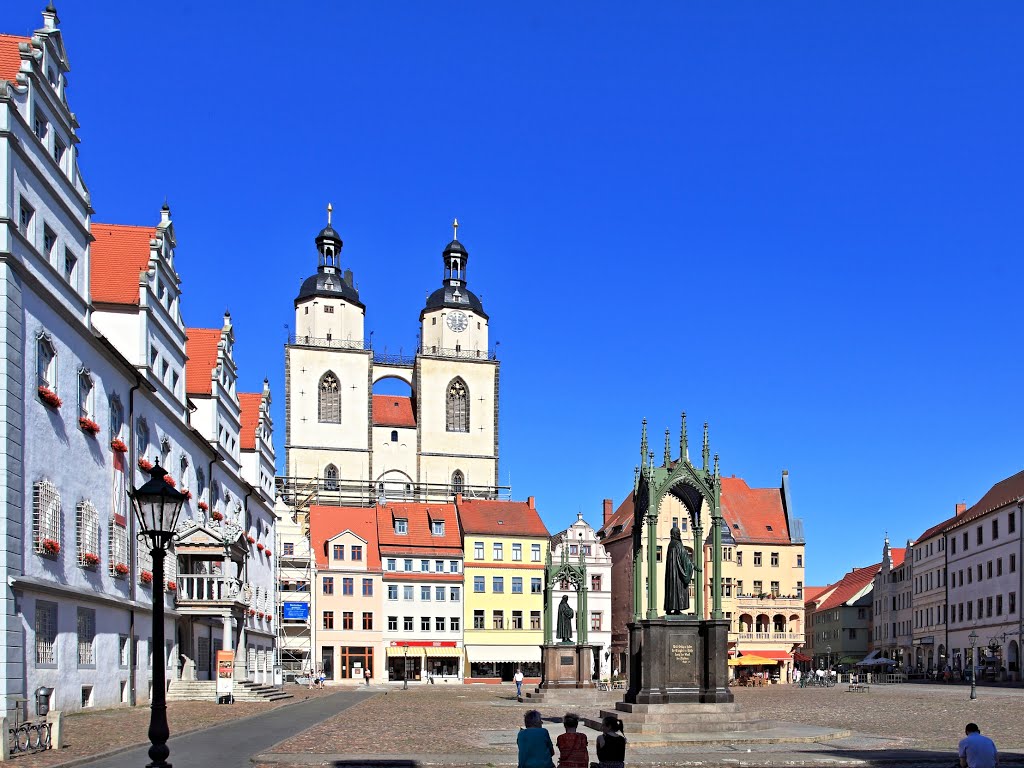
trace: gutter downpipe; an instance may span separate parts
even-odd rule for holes
[[[135,529],[136,525],[134,515],[129,511],[129,536],[130,548],[129,555],[131,607],[129,611],[129,656],[128,660],[129,674],[129,706],[137,706],[136,675],[136,660],[137,650],[135,646],[136,614],[134,606],[137,601],[137,581],[135,577],[137,562],[136,552],[137,546]],[[128,421],[129,427],[129,465],[126,470],[130,479],[129,485],[134,492],[134,467],[130,461],[135,455],[136,445],[134,415],[134,393],[143,386],[141,378],[136,373],[136,384],[129,389]]]

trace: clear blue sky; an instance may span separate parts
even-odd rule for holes
[[[283,347],[298,284],[315,266],[314,238],[330,200],[378,347],[412,349],[425,294],[440,284],[442,249],[456,215],[468,250],[470,287],[483,297],[502,356],[501,475],[519,498],[535,495],[552,532],[580,511],[596,523],[604,496],[620,501],[631,486],[642,417],[649,417],[656,447],[685,407],[695,426],[707,419],[724,472],[770,487],[787,468],[808,539],[807,583],[823,583],[878,559],[884,532],[901,544],[1023,466],[1021,397],[1023,105],[1020,3],[461,3],[88,2],[63,0],[57,4],[73,69],[68,97],[81,122],[81,163],[100,222],[154,223],[165,194],[173,208],[187,324],[216,326],[226,306],[234,316],[242,384],[252,390],[269,374],[274,390],[279,456],[283,456]],[[42,0],[4,3],[2,31],[21,34],[39,25]]]

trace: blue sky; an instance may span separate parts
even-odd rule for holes
[[[770,487],[787,468],[808,539],[807,584],[824,583],[878,559],[884,533],[901,544],[1022,467],[1020,386],[1022,153],[1019,36],[1024,10],[1020,3],[467,3],[149,3],[64,1],[57,4],[72,65],[69,99],[81,122],[81,163],[100,222],[155,223],[165,195],[173,208],[187,324],[216,326],[226,306],[234,317],[242,385],[257,390],[265,374],[274,386],[279,455],[283,457],[283,342],[299,283],[316,267],[313,241],[331,200],[377,348],[413,349],[423,299],[441,280],[440,254],[456,215],[469,253],[469,287],[482,296],[502,358],[501,477],[520,499],[534,494],[552,532],[582,512],[595,523],[606,495],[620,502],[631,486],[642,417],[649,418],[655,447],[685,408],[695,428],[706,419],[724,472]],[[4,4],[3,32],[24,33],[39,25],[42,1]]]

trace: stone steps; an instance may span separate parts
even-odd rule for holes
[[[216,681],[191,681],[173,680],[170,685],[166,697],[168,701],[179,701],[194,700],[217,701]],[[283,699],[292,698],[292,695],[277,687],[246,682],[235,682],[233,695],[236,702],[257,702],[278,701]]]
[[[525,693],[524,699],[531,703],[550,705],[561,705],[594,708],[615,706],[622,696],[623,691],[601,691],[595,688],[551,688],[547,689],[538,688]]]
[[[597,719],[587,718],[585,722],[590,727],[599,729],[601,721],[605,716],[614,716],[621,720],[626,733],[638,735],[661,736],[676,734],[749,732],[770,729],[777,724],[773,721],[761,719],[759,713],[741,709],[736,703],[704,704],[690,703],[668,704],[634,704],[619,702],[614,709],[602,710]]]

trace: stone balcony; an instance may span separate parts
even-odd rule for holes
[[[753,631],[745,632],[730,632],[730,640],[770,642],[803,643],[805,638],[803,633],[783,631],[782,632],[774,631],[757,632]]]
[[[804,610],[804,599],[791,596],[773,596],[769,593],[762,596],[748,594],[734,596],[737,611],[757,611],[765,613],[787,611]]]
[[[229,610],[246,608],[248,603],[246,592],[240,580],[220,575],[194,574],[178,574],[176,581],[177,586],[176,601],[177,607],[185,612],[194,611],[205,612],[209,609],[219,612]]]

